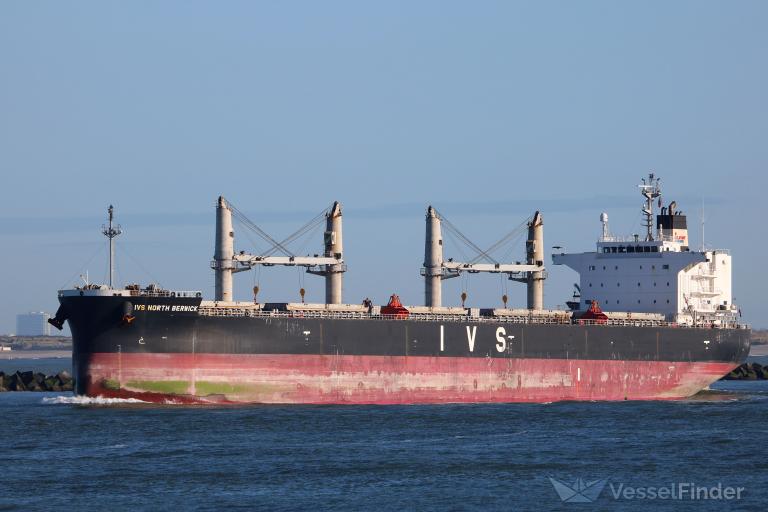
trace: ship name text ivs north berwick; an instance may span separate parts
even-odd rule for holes
[[[566,265],[579,273],[580,283],[567,311],[543,309],[544,260],[543,217],[539,212],[484,252],[433,207],[427,208],[424,265],[424,306],[403,306],[395,294],[385,306],[343,303],[344,260],[341,205],[336,203],[282,242],[271,237],[221,196],[217,202],[214,258],[215,300],[204,300],[200,291],[169,291],[153,285],[113,287],[114,238],[122,234],[110,208],[109,223],[103,231],[110,243],[110,284],[87,284],[59,291],[60,308],[51,323],[60,329],[68,321],[73,337],[73,364],[77,393],[91,396],[132,397],[147,401],[197,403],[299,403],[380,404],[467,402],[547,402],[561,400],[643,400],[676,399],[691,396],[743,362],[749,353],[749,328],[739,323],[731,292],[731,255],[721,250],[690,250],[686,219],[674,202],[662,207],[660,181],[652,175],[642,182],[644,234],[621,239],[609,233],[607,213],[599,216],[604,227],[595,252],[553,254],[553,263]],[[250,269],[275,265],[294,266],[325,278],[325,304],[315,304],[299,303],[258,302],[258,285],[252,302],[233,301],[233,274]],[[505,293],[502,308],[478,308],[462,307],[442,307],[442,281],[467,273],[495,272],[527,286],[527,309],[508,308]],[[233,216],[245,227],[269,243],[270,248],[258,255],[234,250]],[[290,243],[325,223],[323,254],[299,256],[290,251]],[[477,255],[464,263],[443,257],[443,228],[465,242]],[[493,252],[517,235],[527,234],[524,262],[506,263],[493,258]]]

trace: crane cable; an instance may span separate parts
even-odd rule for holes
[[[435,209],[435,212],[447,229],[449,233],[455,236],[466,245],[475,251],[477,255],[468,263],[476,263],[484,259],[495,264],[500,263],[489,254],[496,250],[511,240],[516,239],[524,232],[524,229],[532,219],[532,216],[526,219],[503,237],[484,251],[467,237],[441,213]]]
[[[270,244],[270,248],[265,251],[262,255],[264,257],[270,256],[279,251],[285,255],[291,257],[296,256],[286,246],[301,237],[318,227],[330,210],[330,207],[325,209],[285,239],[279,242],[263,230],[246,216],[243,212],[238,209],[231,203],[228,204],[235,217],[244,227],[253,232]]]
[[[282,252],[287,256],[294,256],[291,252],[286,249],[282,244],[273,238],[254,223],[243,213],[230,203],[228,204],[235,217],[246,227],[254,232],[270,244],[271,247],[276,248]]]
[[[463,242],[477,253],[479,259],[485,259],[492,263],[497,264],[499,263],[469,239],[443,215],[435,209],[435,212],[450,233],[459,238]]]
[[[511,240],[516,240],[524,231],[530,219],[526,219],[503,237],[487,249],[486,249],[485,253],[489,254],[493,252],[501,247]],[[481,258],[477,257],[470,263],[477,263]]]
[[[296,231],[279,243],[284,246],[289,244],[309,233],[322,224],[322,222],[329,211],[330,211],[330,207],[321,212]],[[277,247],[273,247],[262,255],[264,256],[269,256],[273,254],[277,251]]]

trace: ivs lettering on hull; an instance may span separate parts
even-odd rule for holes
[[[159,304],[139,304],[134,306],[134,311],[163,312],[198,312],[198,305],[181,305]]]

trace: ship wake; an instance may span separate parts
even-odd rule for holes
[[[133,404],[142,404],[151,403],[134,398],[109,398],[100,396],[92,397],[77,395],[66,396],[46,397],[42,399],[42,404],[55,405],[63,404],[68,405],[110,405]]]

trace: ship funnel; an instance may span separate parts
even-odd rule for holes
[[[218,199],[216,207],[216,229],[215,248],[213,266],[215,273],[215,300],[220,301],[232,301],[232,276],[234,265],[234,234],[232,224],[232,213],[228,203],[222,195]]]
[[[541,212],[536,211],[532,219],[528,224],[528,239],[526,242],[526,248],[527,264],[532,265],[543,266],[544,262],[543,223]],[[543,271],[528,272],[527,283],[527,306],[529,310],[543,310],[543,285],[545,276]]]
[[[441,287],[443,256],[443,244],[441,232],[441,223],[440,218],[434,208],[430,205],[427,210],[426,217],[426,227],[425,250],[424,266],[425,286],[425,305],[431,307],[437,307],[441,306]]]
[[[669,204],[667,209],[657,216],[656,220],[656,224],[659,228],[659,235],[662,240],[678,242],[684,247],[688,247],[689,244],[687,222],[687,216],[682,212],[677,210],[677,201],[673,201]]]
[[[326,230],[324,234],[325,257],[334,257],[341,260],[343,256],[342,229],[342,215],[341,204],[336,200],[326,216]],[[333,264],[331,265],[326,265],[325,273],[326,295],[326,304],[341,304],[343,292],[343,273],[345,270],[343,264]]]

